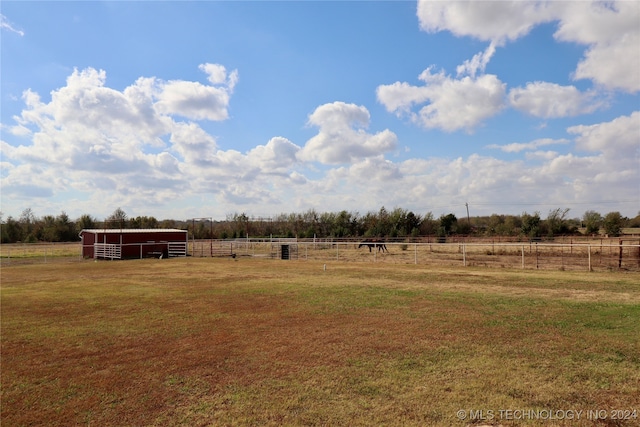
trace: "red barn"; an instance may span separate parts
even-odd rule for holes
[[[171,229],[84,229],[79,233],[82,240],[82,254],[84,258],[107,259],[147,258],[151,257],[163,258],[183,256],[187,255],[188,234],[187,230]]]

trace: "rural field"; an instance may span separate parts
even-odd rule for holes
[[[240,256],[232,257],[59,262],[3,265],[1,273],[1,422],[3,426],[64,425],[123,426],[313,425],[466,426],[470,425],[539,426],[640,426],[640,273],[619,271],[602,272],[543,270],[307,260],[279,260]]]

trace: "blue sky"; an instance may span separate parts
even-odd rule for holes
[[[362,213],[399,207],[418,213],[466,215],[466,202],[472,215],[539,213],[544,217],[554,208],[570,208],[570,217],[581,217],[586,210],[635,216],[640,210],[640,7],[638,2],[395,2],[224,1],[174,2],[1,2],[1,211],[6,219],[30,207],[37,216],[65,212],[74,218],[86,213],[102,219],[120,207],[130,216],[146,215],[161,218],[224,217],[234,213],[262,216],[304,211],[333,212],[344,210]]]

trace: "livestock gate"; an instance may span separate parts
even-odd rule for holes
[[[271,239],[271,251],[270,249],[271,257],[274,258],[284,260],[298,259],[298,239],[294,238],[279,238],[275,239]]]
[[[191,256],[198,257],[213,257],[230,256],[235,258],[235,250],[233,241],[218,240],[213,238],[214,232],[214,222],[212,217],[202,217],[189,219],[190,225],[191,238],[188,251]]]

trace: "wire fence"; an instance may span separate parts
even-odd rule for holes
[[[509,242],[457,242],[453,243],[421,242],[391,242],[365,243],[354,241],[300,241],[293,239],[277,240],[239,239],[234,241],[196,241],[190,243],[190,255],[195,256],[238,256],[293,260],[335,261],[433,265],[474,266],[501,268],[542,269],[597,271],[615,270],[640,271],[640,240],[611,242],[597,241],[581,243]]]
[[[61,263],[78,262],[83,260],[80,243],[46,243],[4,244],[0,245],[0,266],[40,263]]]
[[[365,243],[357,241],[278,239],[198,240],[188,242],[187,255],[193,257],[238,257],[296,261],[347,262],[374,263],[413,264],[432,266],[470,266],[496,268],[595,271],[610,271],[614,270],[640,272],[640,239],[604,239],[576,242],[506,242],[489,240],[472,242],[464,241],[438,243],[436,239],[428,242],[385,242]],[[83,260],[81,243],[58,243],[54,244],[6,244],[0,246],[0,262],[1,266],[39,263],[79,262]]]

